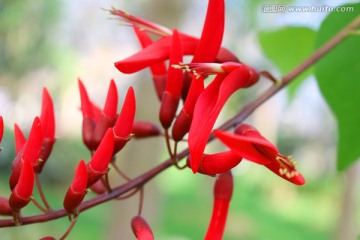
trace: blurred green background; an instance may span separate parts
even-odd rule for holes
[[[0,155],[0,196],[10,196],[7,182],[11,171],[11,163],[14,157],[13,134],[13,124],[17,123],[27,133],[34,117],[40,113],[42,87],[47,86],[55,102],[57,128],[56,132],[57,140],[54,151],[41,176],[47,196],[53,208],[61,208],[63,197],[73,177],[73,171],[80,159],[89,160],[89,154],[81,142],[81,118],[77,79],[82,78],[91,98],[102,107],[110,79],[114,78],[119,89],[121,104],[128,85],[134,85],[137,99],[137,119],[157,122],[158,102],[155,95],[148,70],[132,75],[124,75],[114,68],[113,63],[135,52],[140,48],[131,29],[122,25],[101,8],[108,9],[112,6],[161,24],[200,37],[207,1],[136,0],[132,1],[58,1],[0,0],[0,113],[4,118],[7,129],[1,145],[4,149]],[[359,168],[355,165],[345,172],[336,173],[336,145],[337,141],[335,120],[319,93],[313,77],[309,76],[290,98],[287,91],[282,91],[256,111],[247,121],[255,126],[269,139],[276,144],[284,155],[293,155],[307,181],[304,187],[294,186],[282,180],[263,167],[244,161],[234,170],[235,188],[224,239],[264,240],[307,239],[355,239],[359,234]],[[146,186],[143,214],[153,229],[156,239],[203,239],[211,215],[213,178],[192,173],[188,170],[180,171],[170,168]],[[268,70],[280,77],[280,72],[262,52],[257,38],[259,31],[276,29],[285,26],[305,26],[316,30],[327,12],[305,13],[265,13],[261,11],[263,4],[316,5],[335,6],[345,1],[260,1],[226,0],[226,26],[223,45],[237,53],[240,59],[256,68]],[[130,226],[130,220],[137,212],[138,196],[127,200],[109,202],[82,213],[68,239],[134,239]],[[161,138],[139,141],[131,141],[118,157],[119,166],[130,176],[134,177],[166,159],[165,146]],[[37,239],[49,235],[60,238],[70,222],[65,218],[52,222],[0,230],[1,239]],[[262,80],[257,86],[249,90],[235,94],[220,117],[219,123],[235,113],[247,102],[270,86],[266,80]],[[23,216],[40,214],[32,205],[23,211]],[[210,145],[207,151],[214,151],[224,148],[215,143]],[[124,182],[113,174],[114,185]],[[89,193],[87,199],[95,194]]]

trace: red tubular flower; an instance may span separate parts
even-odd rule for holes
[[[154,86],[159,100],[161,101],[163,94],[165,90],[167,75],[167,71],[165,62],[160,62],[150,66]],[[134,26],[134,30],[143,48],[144,48],[152,44],[153,42],[152,40],[145,31],[141,30],[137,27]]]
[[[66,193],[63,204],[64,208],[68,213],[72,213],[80,204],[83,200],[87,192],[86,190],[88,177],[87,174],[86,166],[84,160],[81,160],[76,170],[75,176],[73,181]]]
[[[55,118],[53,102],[51,97],[49,93],[46,88],[43,88],[42,102],[42,106],[40,118],[42,128],[43,132],[43,140],[42,149],[40,154],[40,158],[42,161],[36,166],[35,171],[36,173],[40,173],[47,160],[51,153],[53,146],[55,142]]]
[[[153,123],[152,122],[142,121],[135,121],[132,127],[131,133],[132,133],[134,138],[145,138],[155,136],[159,136],[161,133],[161,131],[159,127]]]
[[[214,154],[204,154],[202,158],[200,166],[198,170],[198,172],[203,174],[212,175],[223,173],[229,171],[240,163],[242,159],[239,155],[231,151],[224,151],[226,152],[222,152]],[[188,157],[187,161],[189,164],[190,160]]]
[[[295,163],[291,158],[280,155],[277,148],[260,134],[256,129],[249,125],[245,124],[241,124],[236,129],[235,134],[230,133],[218,130],[214,131],[214,135],[219,139],[235,153],[244,158],[259,164],[263,165],[276,174],[284,179],[297,185],[301,185],[305,184],[305,179],[298,171],[296,168]]]
[[[91,103],[84,85],[83,84],[80,79],[78,79],[79,87],[81,102],[81,109],[83,117],[82,132],[82,136],[84,144],[85,144],[90,151],[96,149],[93,143],[92,138],[92,137],[96,124],[95,118],[93,112],[93,104]]]
[[[174,140],[174,141],[178,141],[182,140],[186,133],[189,131],[193,116],[193,114],[196,102],[200,94],[204,89],[204,80],[202,76],[194,76],[191,82],[191,85],[188,93],[183,107],[176,119],[172,128],[172,136]]]
[[[136,103],[134,91],[132,87],[130,87],[127,93],[120,113],[114,127],[113,128],[115,139],[114,151],[113,155],[114,155],[121,150],[130,139],[131,135],[132,126],[134,122],[136,107]]]
[[[24,147],[26,143],[26,139],[22,131],[18,125],[16,123],[14,126],[14,131],[15,147],[15,151],[17,155],[23,147]]]
[[[108,166],[111,160],[113,155],[114,143],[114,133],[112,129],[113,128],[109,128],[105,134],[99,146],[92,157],[92,159],[88,162],[87,167],[88,178],[87,187],[89,187],[97,181],[105,174],[106,174],[108,170]]]
[[[8,198],[0,197],[0,215],[12,216],[13,215],[13,211],[9,204],[9,200],[7,199]]]
[[[13,190],[9,199],[9,204],[11,208],[15,211],[19,211],[20,209],[24,207],[30,202],[32,193],[33,192],[34,182],[35,177],[34,174],[34,170],[32,165],[29,160],[25,158],[23,163],[18,181],[18,182]]]
[[[215,79],[210,83],[200,95],[196,103],[192,123],[189,132],[189,137],[188,142],[191,159],[191,167],[194,173],[196,173],[200,165],[202,156],[212,129],[221,110],[228,99],[234,92],[243,87],[248,82],[251,77],[251,70],[245,65],[243,65],[238,67],[226,76],[221,75],[217,75]]]
[[[232,171],[228,171],[219,175],[215,182],[214,189],[214,201],[213,210],[209,226],[206,235],[204,239],[207,240],[220,240],[222,239],[225,227],[228,211],[229,206],[233,191],[233,178],[231,172]]]
[[[145,220],[145,219],[140,216],[135,216],[131,221],[131,226],[133,231],[135,235],[138,240],[153,240],[154,238],[151,228]]]
[[[182,60],[181,46],[178,33],[176,30],[173,32],[172,41],[169,68],[165,91],[162,98],[159,117],[162,125],[164,129],[168,129],[171,125],[176,113],[179,101],[182,88],[182,82],[183,74],[181,70],[171,67],[174,64],[179,64]]]
[[[92,142],[94,145],[96,149],[98,145],[99,145],[105,133],[109,127],[113,127],[115,123],[117,117],[118,95],[116,86],[114,80],[111,80],[104,108],[96,124],[92,137]]]
[[[26,160],[30,162],[34,168],[39,165],[40,162],[39,159],[42,146],[43,140],[42,128],[40,122],[40,118],[36,117],[33,122],[28,139],[24,147],[22,148],[13,162],[12,168],[12,172],[9,180],[10,188],[13,189],[17,183],[19,178],[21,169],[24,161]]]

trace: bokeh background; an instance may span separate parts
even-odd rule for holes
[[[46,86],[52,95],[55,103],[57,126],[56,130],[57,142],[41,177],[52,208],[61,208],[63,197],[73,177],[73,171],[80,159],[89,160],[90,156],[81,142],[81,117],[77,78],[81,78],[86,86],[91,97],[99,105],[103,105],[110,79],[114,79],[119,89],[121,104],[127,89],[130,85],[135,87],[138,108],[136,119],[157,122],[159,105],[155,95],[148,69],[134,75],[124,75],[116,70],[113,63],[141,49],[131,28],[124,26],[104,9],[115,7],[158,23],[200,37],[207,1],[136,0],[132,1],[118,0],[92,1],[0,0],[0,114],[5,118],[6,130],[1,146],[5,149],[0,154],[0,196],[9,196],[8,180],[14,155],[13,125],[17,122],[27,134],[34,116],[40,113],[42,87]],[[307,181],[306,186],[298,187],[284,181],[261,166],[244,161],[234,169],[235,189],[224,239],[264,240],[271,239],[356,239],[359,234],[359,191],[358,166],[354,166],[342,173],[336,172],[336,155],[337,131],[334,117],[319,93],[315,79],[311,75],[291,98],[285,89],[279,93],[256,111],[246,122],[253,124],[286,155],[293,155]],[[146,185],[143,214],[153,229],[156,239],[202,239],[211,215],[213,178],[197,174],[193,175],[190,170],[169,169]],[[289,25],[309,27],[316,30],[327,13],[265,13],[261,11],[262,4],[317,5],[335,6],[345,2],[340,0],[334,1],[262,1],[226,0],[226,25],[223,45],[235,52],[241,60],[260,69],[265,69],[280,77],[280,73],[261,50],[257,37],[259,32]],[[134,239],[130,226],[130,220],[137,212],[138,196],[131,199],[111,202],[96,207],[81,214],[79,220],[68,239]],[[163,138],[138,141],[131,141],[118,156],[118,162],[124,172],[133,178],[167,158]],[[36,239],[49,235],[60,237],[70,223],[64,218],[52,222],[0,230],[0,239]],[[271,85],[263,78],[255,88],[235,94],[221,114],[219,123],[232,116],[245,104]],[[40,213],[31,206],[24,209],[23,216]],[[223,147],[215,143],[210,145],[207,151],[216,151]],[[113,177],[114,184],[120,184],[123,180]],[[94,196],[91,192],[86,198]]]

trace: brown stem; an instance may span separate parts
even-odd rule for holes
[[[41,211],[45,213],[48,212],[47,209],[42,206],[41,205],[34,197],[31,197],[31,200],[36,207]]]
[[[48,212],[52,211],[52,209],[49,204],[46,198],[40,181],[39,176],[38,174],[35,174],[35,178],[36,184],[38,191],[43,203],[44,203],[47,213]]]
[[[112,161],[114,162],[111,162],[111,164],[117,173],[123,178],[127,181],[131,181],[131,177],[130,179],[126,174],[122,172],[120,168],[117,166],[116,162]]]
[[[71,223],[66,231],[63,236],[60,237],[59,240],[65,240],[67,236],[68,236],[75,225],[77,221],[78,217],[78,215],[77,215],[72,219]]]
[[[341,42],[355,29],[360,26],[360,16],[356,18],[347,26],[321,47],[311,56],[289,73],[282,77],[282,83],[274,85],[255,100],[244,107],[241,112],[226,122],[218,128],[225,130],[237,125],[239,123],[246,119],[253,111],[283,88],[294,79],[330,51]],[[172,159],[168,159],[154,168],[135,178],[131,181],[124,184],[113,189],[112,193],[105,193],[83,202],[79,207],[79,212],[81,212],[105,202],[109,201],[127,192],[144,184],[174,164],[173,163]],[[51,212],[39,215],[21,218],[22,221],[22,225],[44,222],[60,218],[66,216],[67,212],[63,209],[59,209]],[[0,227],[11,227],[15,225],[13,219],[0,220]],[[185,149],[177,155],[177,159],[182,159],[189,154],[189,150]],[[209,139],[210,142],[214,138],[212,134]]]

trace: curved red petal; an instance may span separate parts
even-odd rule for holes
[[[78,81],[80,94],[81,104],[81,110],[84,117],[86,116],[89,117],[93,118],[92,107],[92,105],[85,87],[81,80],[79,78]]]
[[[42,106],[40,118],[41,123],[43,130],[44,138],[48,138],[49,139],[54,140],[55,136],[55,120],[54,107],[52,99],[47,89],[44,86],[43,90],[42,101]]]
[[[214,62],[221,46],[224,31],[225,17],[225,5],[224,0],[209,0],[209,2],[205,21],[201,37],[193,58],[192,62]]]
[[[4,125],[3,118],[4,117],[0,116],[0,141],[1,143],[4,132]]]
[[[18,125],[16,123],[14,126],[14,131],[15,147],[15,151],[17,155],[23,147],[24,147],[26,143],[26,139],[22,131]]]
[[[206,154],[202,159],[201,164],[198,170],[199,172],[204,174],[213,175],[223,173],[229,171],[240,163],[242,159],[243,158],[231,151],[224,151],[226,152],[222,152],[214,154]]]
[[[86,166],[84,160],[81,160],[78,165],[73,182],[72,181],[71,187],[74,192],[81,193],[85,191],[86,190],[87,182],[87,173]]]
[[[24,162],[22,166],[18,182],[13,191],[14,192],[19,196],[23,198],[28,198],[32,195],[34,184],[34,180],[35,178],[33,166],[31,164],[28,160],[24,160]]]
[[[25,161],[25,159],[29,161],[33,166],[37,165],[37,162],[40,156],[42,146],[43,142],[43,138],[42,129],[41,125],[40,120],[37,116],[35,118],[32,125],[28,139],[26,143],[22,157]]]

